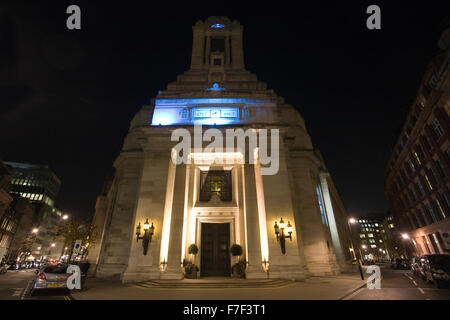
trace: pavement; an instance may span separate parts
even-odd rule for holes
[[[216,279],[200,279],[196,280],[188,279],[175,281],[154,281],[122,284],[119,280],[90,278],[86,280],[83,290],[71,292],[71,297],[76,300],[197,300],[336,300],[350,294],[366,283],[360,279],[359,273],[350,273],[337,276],[321,277],[312,277],[302,282],[283,280],[250,280]]]
[[[381,265],[381,289],[367,289],[366,282],[368,275],[365,273],[365,281],[361,280],[359,273],[344,273],[338,276],[312,277],[302,282],[298,282],[286,280],[252,280],[213,278],[191,279],[168,281],[149,281],[123,284],[117,279],[108,279],[88,278],[82,280],[83,286],[82,290],[54,290],[38,292],[32,296],[29,295],[29,288],[35,276],[34,269],[24,270],[10,270],[5,274],[0,275],[0,300],[150,300],[450,300],[450,288],[438,289],[433,285],[412,274],[410,270],[394,270],[386,265]]]

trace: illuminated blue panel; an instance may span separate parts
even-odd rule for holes
[[[164,108],[156,109],[155,107],[152,120],[152,125],[171,125],[180,123],[182,120],[179,114],[181,109],[177,108]]]
[[[224,25],[220,24],[215,24],[211,25],[211,28],[224,28]]]
[[[196,98],[192,99],[156,99],[155,104],[157,106],[182,106],[202,104],[246,104],[263,103],[267,103],[269,99],[259,99],[237,98]]]

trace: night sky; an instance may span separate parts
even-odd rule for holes
[[[88,217],[93,215],[95,200],[115,158],[119,153],[131,119],[139,109],[189,67],[192,41],[192,27],[196,21],[214,15],[226,15],[244,25],[244,50],[246,67],[289,103],[295,106],[303,116],[315,147],[320,149],[349,214],[356,215],[387,212],[387,204],[384,193],[384,170],[398,131],[418,87],[428,61],[437,50],[437,41],[450,8],[448,1],[392,2],[357,2],[294,1],[297,7],[255,2],[210,1],[201,5],[188,1],[183,5],[170,1],[131,1],[71,1],[26,3],[2,1],[0,15],[0,160],[48,164],[63,182],[57,206],[73,214]],[[66,7],[71,4],[80,5],[82,12],[82,28],[79,32],[66,30]],[[382,14],[382,29],[373,31],[366,29],[366,7],[371,4],[379,4]]]

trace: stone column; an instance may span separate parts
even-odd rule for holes
[[[127,268],[122,277],[123,282],[140,280],[159,279],[160,275],[159,268],[159,260],[161,243],[163,228],[165,197],[167,191],[171,162],[170,157],[171,153],[167,150],[152,149],[152,145],[157,145],[157,139],[150,139],[148,144],[149,146],[145,151],[145,158],[138,193],[138,201],[135,213],[133,217],[133,222],[129,228],[129,232],[132,236],[130,246],[130,255]],[[155,230],[146,255],[143,254],[142,240],[136,241],[136,227],[141,223],[141,237],[143,234],[142,226],[148,217],[150,223],[154,223]]]
[[[290,188],[283,143],[279,143],[279,169],[276,175],[267,175],[261,176],[261,182],[264,192],[265,211],[267,223],[266,229],[268,237],[268,243],[270,255],[270,259],[269,278],[280,278],[292,280],[304,280],[307,274],[306,263],[303,253],[302,243],[298,237],[301,226],[301,221],[295,219]],[[274,227],[275,221],[279,222],[282,217],[287,226],[288,221],[293,226],[292,239],[285,239],[286,254],[282,254],[280,242],[276,237]]]
[[[183,275],[181,267],[182,241],[182,235],[184,215],[186,179],[186,164],[181,164],[177,166],[175,174],[175,182],[173,195],[172,214],[171,213],[169,247],[167,259],[167,266],[165,270],[161,272],[161,279],[182,279]]]
[[[225,38],[225,63],[226,65],[230,65],[230,57],[231,59],[230,52],[230,38],[231,37],[227,36]]]
[[[211,37],[208,35],[206,38],[206,42],[205,59],[205,63],[208,67],[210,64],[210,51]]]
[[[342,249],[337,228],[333,209],[330,194],[328,187],[327,179],[328,173],[321,171],[319,174],[320,182],[326,209],[329,226],[332,240],[337,260],[341,266],[345,266],[345,259],[343,255]]]
[[[193,28],[193,45],[192,49],[191,68],[196,70],[201,69],[202,65],[203,65],[204,47],[204,37],[205,37],[204,33],[203,22],[199,21]]]
[[[231,35],[232,43],[232,68],[235,69],[244,69],[243,43],[243,39],[242,35],[243,29],[241,25],[237,24],[233,24],[232,31],[232,37]]]
[[[247,220],[246,223],[247,230],[248,254],[247,258],[248,266],[246,273],[246,279],[265,279],[269,277],[262,267],[262,259],[260,238],[258,210],[256,190],[255,173],[254,166],[250,164],[244,164],[242,176],[243,174],[244,204],[244,208]]]

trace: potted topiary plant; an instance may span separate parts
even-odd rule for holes
[[[230,249],[232,256],[236,257],[236,262],[232,267],[232,276],[235,277],[240,278],[244,278],[245,276],[245,272],[246,266],[245,262],[239,259],[238,257],[240,257],[243,253],[243,247],[237,244],[233,244]]]
[[[197,274],[199,270],[199,269],[195,264],[195,257],[198,252],[198,248],[196,244],[191,244],[188,248],[188,254],[194,255],[193,256],[193,260],[192,262],[188,261],[184,261],[183,263],[185,271],[185,276],[186,278],[195,279],[197,278]]]

